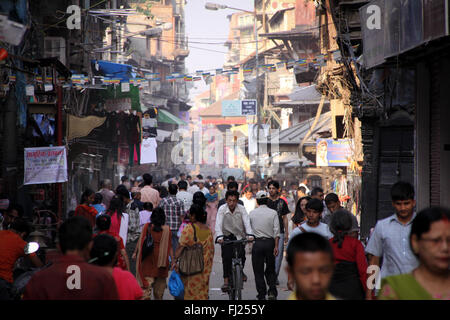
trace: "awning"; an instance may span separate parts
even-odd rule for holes
[[[101,75],[109,77],[118,78],[122,80],[129,80],[130,78],[134,78],[135,74],[133,74],[131,65],[115,63],[108,61],[95,60],[91,60],[91,64],[94,75]]]
[[[273,104],[274,106],[287,107],[291,107],[298,105],[313,105],[315,104],[320,105],[321,95],[316,89],[316,85],[311,85],[304,87],[295,87],[292,91],[288,96],[290,100],[275,102]],[[325,99],[325,103],[329,103],[329,101]]]
[[[177,117],[168,111],[167,111],[163,109],[158,109],[158,121],[171,124],[175,124],[184,126],[189,124]]]
[[[317,36],[317,32],[298,29],[291,29],[293,30],[270,33],[260,34],[259,35],[259,36],[266,37],[269,39],[277,39],[294,40],[298,40],[302,38],[305,38]]]

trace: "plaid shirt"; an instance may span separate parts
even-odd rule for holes
[[[140,235],[140,218],[139,209],[136,205],[135,209],[133,209],[131,207],[133,203],[133,201],[129,202],[126,207],[126,212],[129,216],[128,232],[127,239],[127,243],[136,241],[139,239]]]
[[[174,195],[170,195],[167,197],[162,199],[159,205],[164,211],[166,216],[166,225],[168,225],[172,231],[178,231],[182,222],[180,217],[185,215],[185,211],[183,202],[178,199]]]

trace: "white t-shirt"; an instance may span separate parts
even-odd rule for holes
[[[249,213],[256,208],[256,200],[255,198],[247,199],[245,196],[239,199],[244,203],[245,210],[246,208],[247,213]]]
[[[143,139],[141,146],[141,157],[140,162],[141,164],[152,163],[157,163],[157,150],[156,152],[157,147],[157,143],[155,138],[146,138],[148,139]]]
[[[314,227],[310,226],[306,223],[301,224],[301,227],[307,232],[313,232],[319,234],[328,239],[332,239],[333,235],[330,231],[328,225],[321,222],[320,222],[318,226]],[[295,235],[303,233],[299,227],[296,227],[290,234],[289,242]]]
[[[190,187],[186,190],[189,192],[192,194],[193,194],[198,191],[200,191],[199,187],[196,185],[194,185]]]
[[[184,191],[179,191],[176,196],[176,198],[184,203],[184,206],[185,210],[189,210],[192,204],[193,200],[193,196],[190,192]]]
[[[143,227],[145,224],[150,222],[152,212],[151,211],[143,210],[144,211],[140,211],[140,232],[142,232]]]

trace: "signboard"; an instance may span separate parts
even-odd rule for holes
[[[222,101],[222,116],[226,117],[241,116],[241,100],[226,100]]]
[[[316,144],[316,166],[318,167],[322,166],[345,167],[350,165],[351,153],[352,155],[350,145],[353,141],[350,139],[340,139],[336,140],[330,139],[317,139]]]
[[[257,101],[255,100],[242,100],[241,107],[242,112],[242,116],[256,116],[257,114]]]
[[[363,62],[366,69],[369,69],[385,62],[384,55],[384,4],[385,0],[374,0],[367,5],[360,8],[361,27],[364,46],[363,47]],[[380,7],[379,11],[375,10]]]
[[[222,117],[230,117],[251,116],[257,116],[257,101],[253,99],[247,100],[226,100],[222,101]]]
[[[67,174],[67,163],[66,148],[62,145],[57,147],[49,147],[27,148],[24,149],[24,185],[35,184],[57,183],[66,182],[68,181]]]

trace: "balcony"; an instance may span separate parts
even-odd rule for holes
[[[189,55],[188,42],[188,37],[183,34],[176,34],[175,44],[175,48],[173,54],[175,58],[180,57],[184,58],[188,56]]]

